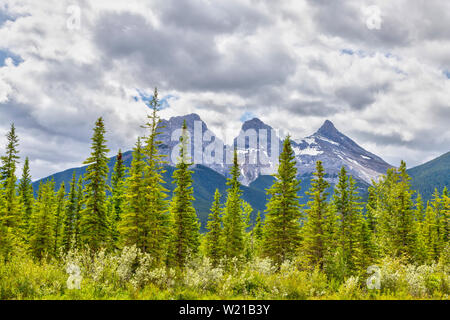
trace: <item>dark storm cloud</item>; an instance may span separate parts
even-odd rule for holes
[[[225,23],[218,26],[209,28],[211,21],[203,21],[186,28],[182,25],[177,25],[178,21],[171,11],[165,12],[166,18],[175,20],[163,20],[164,24],[157,30],[140,15],[129,13],[104,13],[98,21],[95,33],[95,42],[108,60],[113,59],[127,62],[131,68],[135,68],[135,76],[144,83],[165,83],[168,87],[179,90],[236,91],[244,92],[270,85],[282,85],[290,75],[295,72],[296,65],[294,60],[287,49],[280,44],[268,45],[264,51],[253,47],[244,40],[230,51],[220,52],[216,39],[222,34],[233,33],[240,24],[242,17],[229,25]],[[218,29],[214,34],[211,29]],[[188,16],[190,11],[183,13]],[[251,28],[246,30],[250,32]]]

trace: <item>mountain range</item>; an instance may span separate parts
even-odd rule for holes
[[[164,178],[170,197],[175,185],[171,183],[175,164],[182,124],[185,120],[191,143],[190,148],[193,167],[194,205],[204,230],[216,187],[224,195],[234,147],[236,147],[239,156],[243,197],[255,209],[253,219],[258,211],[264,212],[267,199],[265,190],[271,186],[274,180],[273,173],[277,170],[278,156],[282,147],[282,141],[277,131],[257,118],[244,122],[240,132],[234,140],[232,146],[228,146],[210,130],[196,113],[160,121],[159,138],[162,143],[159,151],[166,156],[167,163]],[[369,185],[392,166],[376,155],[367,151],[337,129],[330,120],[326,120],[316,132],[309,136],[297,140],[291,137],[291,141],[297,163],[298,177],[301,181],[300,202],[305,204],[308,200],[305,193],[309,188],[316,161],[321,160],[327,173],[326,178],[330,183],[330,195],[337,180],[338,172],[343,165],[355,179],[360,193],[365,199]],[[440,190],[450,184],[450,152],[426,164],[407,170],[413,179],[412,184],[422,195],[425,200],[430,198],[435,186]],[[62,171],[34,182],[33,186],[36,193],[40,182],[53,178],[57,189],[63,181],[68,188],[74,170],[78,178],[85,173],[87,166]],[[133,153],[128,151],[123,154],[125,165],[130,167]],[[116,160],[113,156],[108,165],[111,173]]]

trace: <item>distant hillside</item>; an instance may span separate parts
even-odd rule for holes
[[[424,200],[430,200],[436,187],[441,193],[444,187],[450,188],[450,151],[441,156],[423,164],[407,170],[407,172],[412,178],[412,188],[420,193]]]

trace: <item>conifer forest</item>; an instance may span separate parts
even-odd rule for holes
[[[273,185],[265,191],[268,198],[265,211],[256,211],[242,198],[241,168],[236,149],[228,176],[226,192],[215,191],[205,231],[200,229],[200,222],[193,204],[194,190],[185,123],[181,129],[179,155],[173,177],[174,189],[170,193],[164,186],[164,157],[159,151],[160,103],[156,88],[144,126],[146,133],[135,142],[131,166],[126,167],[119,150],[112,173],[108,172],[108,131],[101,117],[93,125],[90,155],[83,163],[88,166],[85,174],[78,178],[74,175],[69,184],[56,188],[53,180],[42,182],[37,190],[33,189],[29,158],[20,153],[20,134],[12,123],[7,136],[6,152],[1,156],[0,189],[0,299],[348,299],[448,299],[450,292],[450,195],[448,190],[436,188],[431,199],[426,201],[412,188],[405,162],[389,170],[369,187],[368,196],[362,199],[354,179],[343,166],[331,193],[323,163],[317,160],[309,189],[305,190],[306,204],[300,202],[301,183],[290,136],[284,138]]]

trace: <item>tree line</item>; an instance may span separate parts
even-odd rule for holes
[[[35,199],[30,175],[29,158],[25,159],[22,175],[19,182],[16,173],[19,160],[18,149],[19,141],[13,124],[7,135],[6,154],[1,157],[0,180],[0,257],[6,261],[19,252],[32,255],[37,259],[56,258],[63,252],[86,247],[94,252],[104,248],[113,251],[131,245],[151,255],[154,267],[166,266],[183,270],[189,258],[196,255],[204,255],[210,258],[213,264],[228,266],[257,257],[269,257],[275,266],[281,266],[286,260],[295,261],[300,268],[317,269],[339,278],[365,273],[367,268],[386,256],[398,257],[415,264],[429,264],[449,257],[449,226],[450,198],[446,188],[440,192],[436,190],[431,201],[424,204],[420,195],[414,195],[404,161],[399,168],[392,168],[369,188],[368,200],[364,204],[359,197],[355,181],[342,166],[331,199],[327,191],[330,186],[321,161],[317,161],[306,206],[302,206],[299,201],[300,186],[294,153],[289,136],[285,138],[274,183],[266,192],[269,196],[264,219],[259,211],[254,222],[250,218],[253,213],[252,207],[242,199],[239,164],[236,149],[224,196],[216,189],[207,224],[207,232],[201,235],[194,205],[191,164],[188,154],[187,127],[183,124],[178,161],[173,176],[174,190],[171,199],[163,185],[164,159],[158,151],[161,143],[158,139],[160,126],[158,93],[156,89],[149,105],[151,111],[144,126],[148,134],[137,139],[130,168],[126,168],[120,150],[117,156],[111,179],[111,185],[107,185],[108,165],[106,131],[102,117],[96,121],[92,136],[91,153],[84,163],[88,165],[86,174],[78,179],[74,174],[67,192],[63,183],[57,191],[53,180],[41,183]]]

